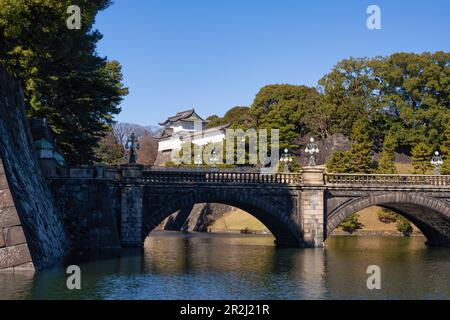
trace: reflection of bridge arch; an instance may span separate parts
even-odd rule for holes
[[[432,245],[448,245],[450,233],[450,206],[443,201],[435,198],[430,198],[417,193],[399,192],[392,192],[388,193],[374,194],[357,198],[346,202],[329,213],[327,219],[327,233],[330,234],[345,218],[366,208],[374,206],[382,207],[393,211],[405,217],[418,227],[427,239],[427,244]]]
[[[297,206],[291,201],[289,196],[280,196],[281,201],[277,201],[276,196],[271,199],[255,191],[251,192],[248,189],[220,187],[212,189],[212,188],[198,186],[197,188],[189,190],[184,189],[180,190],[174,190],[174,194],[170,194],[166,196],[155,194],[153,188],[144,194],[149,193],[149,196],[144,195],[144,203],[142,225],[142,235],[143,239],[165,219],[177,211],[182,209],[191,207],[195,204],[202,203],[218,203],[232,206],[244,210],[260,221],[268,228],[275,238],[278,245],[289,246],[297,246],[302,245],[302,233],[296,217],[292,215],[293,209]]]

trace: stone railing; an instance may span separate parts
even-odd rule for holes
[[[382,186],[402,186],[406,185],[417,186],[439,186],[450,187],[450,175],[432,176],[434,175],[368,174],[346,174],[326,173],[320,168],[304,168],[302,173],[285,173],[267,174],[256,171],[235,171],[223,169],[217,171],[205,170],[196,170],[164,169],[134,165],[129,166],[81,166],[68,168],[66,175],[59,177],[59,179],[89,179],[112,180],[118,181],[123,179],[132,178],[142,179],[146,183],[172,182],[193,183],[230,183],[253,184],[291,184],[309,186],[329,185],[344,186],[348,185],[367,186],[377,185]]]
[[[267,174],[252,172],[243,172],[239,173],[227,172],[217,172],[173,171],[155,171],[144,171],[143,174],[144,182],[148,183],[161,182],[174,182],[197,183],[224,183],[269,184],[300,184],[302,181],[302,174],[288,174],[284,173],[272,174]]]
[[[431,186],[450,186],[450,176],[441,176],[419,175],[396,175],[374,174],[335,174],[327,173],[325,176],[325,183],[329,185],[383,185],[387,186],[394,185],[408,185]]]

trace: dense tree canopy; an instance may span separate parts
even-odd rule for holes
[[[345,172],[377,172],[391,173],[395,172],[395,152],[400,151],[410,155],[415,147],[421,143],[434,150],[441,150],[446,160],[446,166],[450,161],[450,153],[448,145],[448,134],[450,123],[450,53],[441,52],[421,54],[409,53],[397,53],[387,57],[365,58],[353,58],[342,60],[327,74],[320,80],[316,88],[291,85],[269,85],[262,88],[256,96],[250,110],[256,127],[280,129],[281,147],[296,148],[295,141],[299,136],[310,134],[322,139],[338,132],[351,138],[353,145],[351,150],[338,152],[328,163],[329,169]],[[373,162],[374,154],[379,154],[379,164]]]
[[[0,0],[0,61],[12,75],[22,82],[29,117],[45,117],[55,134],[57,146],[63,153],[69,163],[87,163],[95,160],[95,148],[100,138],[110,131],[113,117],[120,112],[119,104],[128,91],[122,84],[121,66],[118,62],[99,57],[96,52],[96,44],[101,38],[101,33],[92,29],[97,13],[109,6],[110,0],[81,0],[77,1],[67,0]],[[76,3],[81,9],[81,30],[70,30],[67,26],[67,7]]]
[[[387,132],[395,132],[398,146],[410,150],[419,142],[424,142],[435,148],[439,147],[443,141],[442,134],[450,119],[450,53],[437,52],[420,54],[406,53],[399,53],[386,57],[379,57],[372,59],[347,59],[337,64],[330,73],[323,78],[320,82],[326,101],[335,105],[338,115],[343,116],[337,129],[341,133],[347,134],[357,119],[363,117],[367,118],[371,125],[371,138],[375,143],[374,148],[378,151],[381,147]]]
[[[318,107],[320,99],[319,94],[315,88],[311,88],[304,86],[283,84],[279,85],[269,85],[264,87],[259,91],[254,100],[250,110],[251,114],[254,118],[254,122],[257,128],[268,129],[280,129],[280,149],[298,147],[292,142],[300,135],[306,134],[309,130],[306,121],[306,116],[314,111]]]
[[[249,107],[236,106],[227,111],[223,118],[216,115],[209,116],[206,120],[208,120],[207,128],[217,127],[223,125],[230,125],[230,128],[235,129],[245,129],[254,126],[254,120],[252,116],[249,111],[250,111]]]

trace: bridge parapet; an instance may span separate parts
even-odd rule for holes
[[[123,168],[128,169],[128,166],[111,166],[97,165],[93,166],[85,165],[80,166],[76,166],[70,167],[65,170],[64,174],[57,176],[47,176],[48,180],[75,179],[108,180],[121,180],[123,175]]]
[[[384,174],[339,174],[327,173],[325,176],[325,183],[328,185],[359,185],[370,186],[374,185],[387,186],[406,186],[404,185],[413,186],[446,186],[450,187],[450,175],[443,176],[421,175],[402,175],[398,174],[394,175]]]
[[[261,184],[298,184],[302,183],[302,174],[297,174],[280,173],[276,174],[267,174],[256,172],[241,172],[235,173],[231,172],[193,171],[156,171],[152,170],[143,172],[143,178],[145,183],[176,182],[214,183],[222,183]]]
[[[125,165],[121,166],[81,166],[68,168],[66,176],[59,177],[59,179],[83,179],[116,180],[141,179],[145,184],[156,183],[221,183],[244,184],[306,185],[341,186],[395,186],[450,187],[450,175],[432,175],[378,174],[360,174],[326,173],[320,168],[304,168],[301,173],[281,173],[269,174],[253,171],[245,172],[235,172],[227,170],[214,171],[210,170],[162,170],[138,165],[132,166]]]

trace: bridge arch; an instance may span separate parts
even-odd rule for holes
[[[217,203],[232,206],[243,210],[252,215],[266,226],[275,238],[276,244],[282,246],[301,246],[303,243],[303,234],[300,226],[296,221],[296,217],[291,214],[294,212],[295,205],[283,203],[246,192],[235,190],[219,190],[210,191],[198,190],[193,190],[186,192],[182,195],[176,195],[169,198],[160,199],[155,203],[155,198],[151,196],[144,197],[143,215],[142,224],[142,238],[145,239],[149,234],[153,230],[165,219],[177,211],[182,209],[191,207],[195,204],[204,203]]]
[[[415,193],[401,192],[389,192],[391,193],[374,194],[358,198],[345,203],[331,212],[327,216],[327,234],[331,234],[334,229],[339,226],[342,221],[349,216],[371,206],[379,206],[390,210],[403,216],[412,222],[424,235],[427,239],[427,244],[431,246],[450,246],[450,203],[440,200]]]

